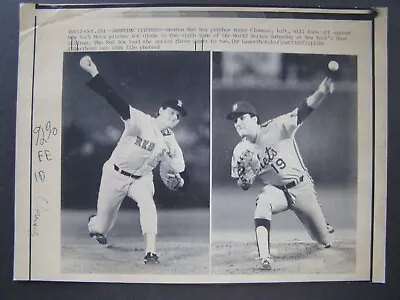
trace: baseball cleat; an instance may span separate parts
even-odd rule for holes
[[[147,264],[158,264],[160,263],[157,254],[149,252],[148,252],[144,258],[144,263]]]
[[[98,243],[102,245],[107,245],[107,240],[105,236],[103,234],[99,233],[90,233],[90,237],[91,237],[96,240],[97,240]]]
[[[272,263],[272,259],[269,257],[267,258],[261,258],[261,265],[263,270],[272,270],[271,263]]]
[[[103,245],[107,245],[107,240],[105,236],[103,234],[99,233],[94,233],[90,232],[90,228],[89,231],[90,236],[91,237],[96,240],[99,244]],[[92,218],[97,215],[90,215],[88,219],[88,227],[89,227],[89,223]]]
[[[335,231],[334,227],[327,223],[326,226],[326,227],[328,231],[328,233],[332,234],[332,233],[336,232]]]
[[[333,235],[335,232],[335,231],[334,227],[327,223],[326,222],[326,226],[328,233]],[[327,249],[332,247],[332,241],[331,243],[325,244],[323,244],[324,248]]]

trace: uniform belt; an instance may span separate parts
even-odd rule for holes
[[[114,170],[123,175],[126,176],[136,179],[139,179],[141,176],[134,175],[130,173],[123,170],[116,165],[114,163]]]
[[[298,180],[294,180],[291,182],[285,185],[277,186],[276,187],[281,190],[287,190],[296,186],[302,182],[303,182],[304,178],[303,174]]]
[[[295,203],[295,198],[290,194],[288,190],[296,186],[302,182],[303,182],[304,178],[303,174],[302,176],[297,179],[298,180],[293,180],[293,181],[285,185],[278,186],[274,186],[276,187],[284,192],[285,197],[287,201],[288,205],[289,208],[293,207],[293,206]]]

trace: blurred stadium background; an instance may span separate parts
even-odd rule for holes
[[[186,183],[181,192],[171,193],[161,182],[155,170],[156,203],[159,208],[209,207],[209,176],[210,134],[209,130],[210,67],[209,53],[203,52],[106,52],[104,53],[66,53],[64,57],[62,146],[62,209],[95,209],[103,162],[109,158],[123,130],[123,124],[118,115],[103,98],[97,95],[85,85],[90,76],[79,68],[79,60],[84,55],[90,55],[109,84],[130,104],[148,114],[155,114],[162,102],[170,98],[177,98],[183,101],[189,115],[173,130],[183,150],[187,167],[184,176]],[[124,201],[122,208],[136,208],[134,201]]]
[[[295,136],[304,161],[315,182],[322,206],[329,220],[339,227],[356,228],[357,136],[357,57],[350,56],[268,53],[213,53],[213,93],[212,116],[212,191],[212,222],[213,230],[242,228],[251,229],[255,200],[259,188],[255,187],[247,192],[240,191],[230,176],[230,166],[232,151],[239,139],[232,123],[224,119],[226,114],[230,111],[233,104],[238,101],[250,101],[258,111],[262,121],[272,118],[291,111],[313,93],[328,71],[327,65],[330,60],[336,60],[340,66],[339,71],[335,73],[336,89],[304,123]],[[283,216],[275,216],[274,228],[298,227],[297,222],[283,213]],[[227,215],[232,216],[229,222]]]

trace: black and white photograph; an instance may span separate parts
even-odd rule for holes
[[[357,145],[357,56],[306,54],[213,52],[212,153],[212,245],[211,250],[212,272],[216,274],[263,274],[267,275],[326,274],[356,274],[357,204],[357,176],[358,168]]]
[[[333,281],[364,281],[381,282],[385,281],[386,185],[386,67],[385,38],[387,13],[361,9],[344,10],[318,9],[316,13],[306,9],[227,7],[157,7],[117,6],[113,7],[27,4],[21,7],[18,76],[16,154],[14,280],[146,283],[255,283]]]
[[[206,52],[161,52],[107,52],[65,53],[63,64],[62,104],[61,245],[61,273],[131,274],[209,274],[210,187],[210,54]]]

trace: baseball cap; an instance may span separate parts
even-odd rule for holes
[[[177,99],[170,99],[166,101],[165,101],[162,106],[166,107],[170,107],[170,108],[174,109],[180,113],[182,117],[184,117],[188,114],[187,113],[183,105],[183,103],[181,100]]]
[[[232,111],[226,115],[226,119],[230,120],[234,120],[242,115],[247,114],[254,115],[252,116],[257,116],[256,110],[255,110],[254,106],[249,103],[244,101],[239,101],[241,102],[236,102],[232,107]]]

